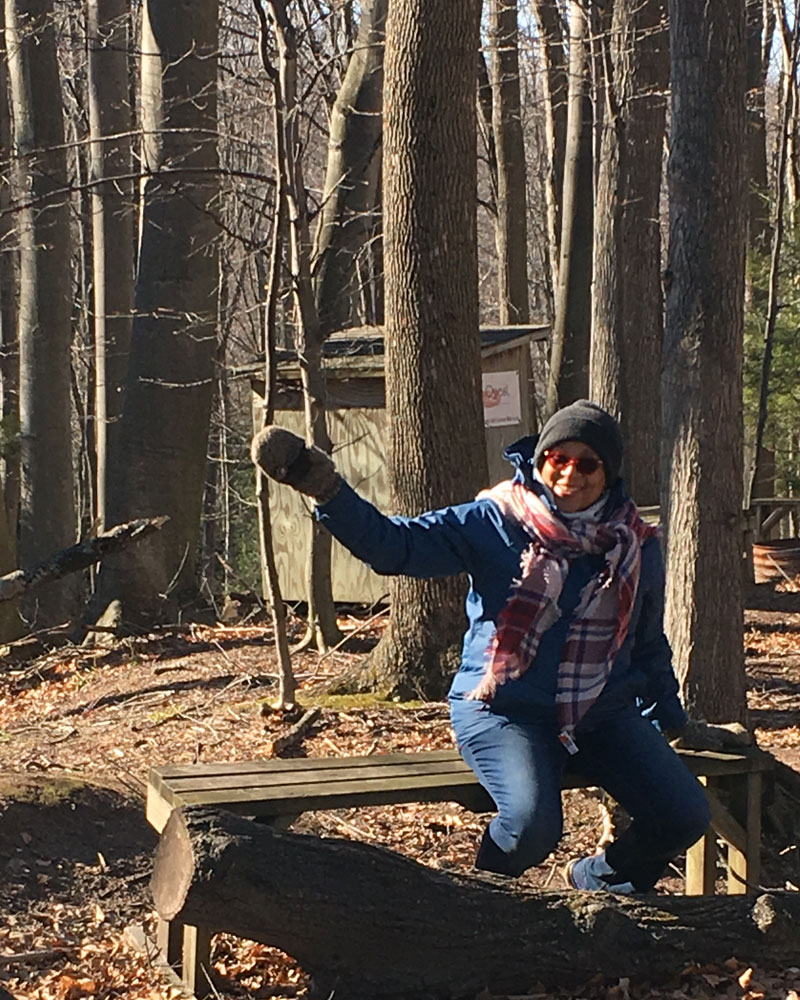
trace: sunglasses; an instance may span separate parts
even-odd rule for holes
[[[560,451],[554,450],[549,450],[544,453],[546,460],[554,469],[561,470],[565,469],[569,466],[573,464],[578,473],[585,476],[590,476],[603,466],[603,462],[599,459],[590,457],[582,457],[578,458],[570,456]]]

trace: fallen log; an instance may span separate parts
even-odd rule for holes
[[[34,588],[86,568],[161,528],[169,518],[165,516],[150,518],[143,518],[119,525],[58,552],[28,569],[18,569],[0,577],[0,602],[11,600]]]
[[[343,997],[473,997],[486,987],[492,994],[524,994],[535,983],[575,988],[599,972],[608,977],[643,975],[654,982],[681,971],[689,962],[716,963],[734,957],[768,966],[795,965],[800,949],[800,893],[699,897],[656,896],[631,898],[603,894],[525,891],[500,878],[444,874],[383,848],[347,841],[275,831],[231,813],[200,808],[173,811],[158,846],[151,886],[157,911],[163,919],[225,932],[278,947],[294,957],[313,978],[317,987]]]

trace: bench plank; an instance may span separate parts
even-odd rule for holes
[[[206,805],[261,817],[296,815],[303,811],[413,802],[455,801],[479,811],[493,809],[493,802],[455,749],[422,752],[367,755],[348,757],[276,759],[189,765],[169,765],[151,770],[148,786],[147,819],[161,831],[172,809],[185,805]],[[706,751],[680,750],[681,757],[694,774],[708,778],[756,773],[769,766],[769,757],[759,751],[729,754]],[[564,780],[564,788],[585,787],[586,781],[576,772],[567,770]],[[743,836],[736,830],[737,848],[744,849]]]
[[[416,761],[412,759],[404,765],[388,765],[377,760],[371,766],[352,769],[344,763],[335,768],[302,770],[288,769],[281,771],[254,773],[250,772],[205,776],[186,776],[168,779],[169,788],[181,797],[193,791],[229,789],[234,781],[237,788],[263,788],[266,794],[274,790],[279,795],[285,787],[300,785],[332,785],[343,782],[357,783],[365,780],[380,779],[391,781],[407,778],[434,776],[439,775],[445,780],[447,775],[472,774],[466,764],[455,761]]]

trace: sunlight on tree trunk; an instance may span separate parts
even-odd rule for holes
[[[214,375],[218,282],[215,203],[219,187],[217,143],[217,90],[218,6],[216,0],[198,4],[183,0],[148,0],[143,11],[141,68],[144,178],[141,195],[141,233],[133,328],[121,430],[119,460],[114,462],[109,502],[113,521],[167,513],[171,519],[164,531],[104,566],[99,578],[100,604],[121,598],[126,619],[172,615],[196,594],[195,565],[203,495]]]
[[[322,336],[356,325],[362,293],[357,257],[364,252],[374,227],[381,159],[384,27],[388,0],[372,0],[362,4],[359,30],[343,82],[331,111],[325,183],[311,262],[316,302]]]
[[[134,280],[133,239],[134,207],[130,137],[132,110],[129,106],[127,0],[89,0],[87,7],[88,78],[90,144],[93,298],[95,350],[95,438],[97,477],[95,515],[103,528],[107,518],[107,495],[110,461],[118,454],[122,396],[129,351]]]
[[[74,541],[76,533],[71,432],[70,377],[71,312],[72,306],[70,213],[64,127],[52,0],[5,0],[7,50],[13,108],[16,186],[18,201],[23,205],[18,216],[20,249],[19,302],[21,495],[18,560],[28,564]],[[78,581],[73,577],[58,582],[37,597],[36,606],[30,609],[38,627],[67,620],[78,610]]]
[[[702,6],[671,0],[670,27],[673,109],[669,168],[670,226],[663,381],[662,521],[666,529],[667,601],[666,626],[690,714],[715,722],[746,719],[745,680],[742,642],[742,348],[746,183],[745,70],[744,5],[731,5],[725,0],[710,0]]]
[[[599,40],[605,72],[595,218],[594,275],[592,290],[592,336],[590,362],[590,397],[620,419],[625,443],[625,476],[630,493],[639,504],[657,504],[660,428],[659,385],[662,344],[661,244],[659,218],[663,146],[669,64],[666,10],[661,0],[614,0],[609,31]]]
[[[442,0],[392,0],[387,20],[384,153],[386,304],[386,394],[390,433],[389,467],[392,511],[407,515],[472,498],[488,479],[481,405],[477,291],[475,62],[478,45],[479,2],[466,0],[454,5]],[[440,698],[458,661],[464,624],[462,579],[421,580],[399,577],[390,579],[391,616],[386,633],[371,657],[362,683],[404,697],[421,694]]]
[[[523,324],[529,322],[527,264],[528,251],[527,218],[526,165],[521,115],[518,40],[518,12],[516,0],[491,0],[489,7],[492,60],[492,122],[497,164],[497,215],[495,228],[498,260],[499,288],[499,323]]]
[[[561,406],[588,394],[588,383],[592,225],[592,115],[587,93],[587,15],[579,0],[569,0],[569,82],[558,266],[558,281],[556,286],[549,376],[547,388],[546,415],[550,415]]]
[[[322,334],[311,282],[309,220],[298,119],[297,66],[296,36],[283,0],[268,0],[277,42],[279,63],[273,83],[282,138],[277,166],[280,171],[287,209],[292,291],[295,309],[295,345],[300,368],[304,402],[306,440],[330,454],[333,447],[327,430],[325,377],[322,365]],[[331,535],[315,520],[312,526],[312,542],[307,556],[306,585],[308,604],[308,632],[305,643],[313,641],[320,652],[324,652],[343,637],[338,628],[332,594],[331,567]]]

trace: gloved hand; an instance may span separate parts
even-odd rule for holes
[[[674,748],[702,750],[733,750],[754,745],[753,735],[740,723],[709,724],[703,720],[689,719],[684,727],[678,733],[664,732]]]
[[[302,438],[279,426],[269,425],[262,429],[253,439],[251,445],[251,460],[267,475],[278,482],[285,483],[316,500],[320,504],[329,502],[338,492],[343,482],[330,456],[316,446],[308,448]]]

